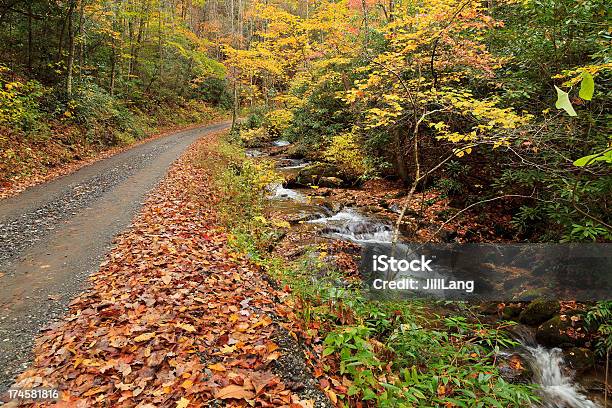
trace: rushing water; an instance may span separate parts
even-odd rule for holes
[[[294,190],[283,187],[282,183],[274,183],[267,187],[271,193],[270,198],[273,199],[286,199],[298,201],[302,202],[306,201],[306,197],[302,194]]]
[[[563,358],[562,350],[558,348],[549,349],[537,344],[531,331],[524,326],[520,325],[513,330],[521,346],[518,351],[529,365],[533,373],[533,382],[539,386],[539,393],[542,399],[541,407],[548,408],[599,408],[600,406],[586,397],[580,385],[575,382],[571,371],[567,368]]]
[[[247,149],[245,152],[246,156],[251,158],[255,158],[263,156],[264,154],[263,152],[257,149]]]
[[[556,348],[548,349],[540,345],[525,347],[525,356],[530,363],[534,372],[534,382],[540,386],[540,393],[543,400],[542,406],[546,408],[596,408],[600,406],[591,401],[583,394],[580,386],[574,382],[573,378],[566,374],[565,366],[561,349]]]
[[[291,143],[287,141],[283,140],[277,140],[273,142],[274,146],[281,147],[289,146]]]
[[[310,223],[319,224],[325,224],[324,234],[358,243],[391,243],[393,236],[393,231],[390,225],[372,220],[366,217],[353,209],[347,208],[332,216],[318,219],[310,221]]]

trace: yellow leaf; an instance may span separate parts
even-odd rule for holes
[[[189,405],[190,401],[190,400],[183,397],[177,402],[176,408],[185,408]]]
[[[181,323],[177,323],[176,326],[188,332],[192,333],[196,331],[196,329],[193,325]]]
[[[157,335],[153,332],[149,332],[140,335],[135,338],[134,341],[138,342],[142,342],[147,341],[155,337]]]
[[[221,351],[224,354],[229,354],[235,351],[236,350],[236,346],[232,346],[224,345]]]

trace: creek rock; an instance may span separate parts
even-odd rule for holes
[[[323,208],[324,207],[334,214],[335,214],[341,211],[344,207],[343,203],[339,201],[333,200],[335,201],[326,201],[322,203]]]
[[[487,302],[483,303],[478,306],[478,310],[479,310],[481,314],[493,316],[491,315],[499,315],[502,310],[502,306],[499,302],[489,301],[491,302]]]
[[[566,348],[572,348],[578,346],[583,346],[590,340],[590,333],[586,326],[583,316],[576,312],[555,316],[542,324],[537,328],[536,335],[536,339],[539,343],[551,348],[555,347]]]
[[[295,225],[303,223],[321,218],[321,214],[313,213],[309,213],[303,212],[305,213],[300,213],[292,216],[287,219],[287,220],[291,225]]]
[[[505,320],[517,320],[519,317],[523,309],[524,305],[521,303],[510,303],[505,306],[502,313],[502,318]]]
[[[498,367],[500,373],[503,379],[514,384],[530,384],[533,376],[533,371],[531,370],[529,365],[523,357],[519,353],[514,353],[509,356],[501,358]]]
[[[519,322],[529,325],[535,326],[547,321],[560,311],[560,305],[558,301],[555,301],[543,299],[536,299],[527,306],[521,313],[519,317]]]
[[[299,159],[316,160],[320,160],[321,156],[317,149],[312,149],[307,146],[297,143],[299,144],[293,144],[287,147],[285,151],[285,156],[291,159]]]
[[[595,357],[593,352],[589,349],[585,348],[574,347],[564,351],[564,360],[567,365],[578,374],[582,374],[595,366]]]
[[[313,184],[317,182],[323,177],[338,177],[341,172],[337,166],[333,164],[321,162],[317,162],[306,167],[300,170],[298,174],[298,180],[301,182],[305,182],[309,184]]]
[[[338,188],[342,186],[343,186],[344,182],[345,181],[337,177],[321,177],[318,182],[318,186],[320,187],[331,188]]]

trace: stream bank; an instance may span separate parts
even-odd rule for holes
[[[342,270],[344,277],[337,282],[340,287],[346,287],[359,278],[358,265],[363,246],[371,244],[389,244],[393,237],[393,225],[400,211],[405,192],[401,185],[390,181],[370,181],[359,188],[353,187],[344,180],[322,170],[314,177],[311,168],[324,168],[293,152],[290,143],[283,141],[276,141],[270,145],[246,150],[248,156],[259,161],[272,161],[285,182],[270,185],[266,216],[285,220],[288,225],[273,250],[274,254],[289,261],[297,260],[306,255],[322,259],[324,263]],[[601,370],[596,370],[591,341],[593,331],[584,327],[575,305],[562,304],[550,314],[534,313],[533,303],[474,305],[482,319],[492,324],[506,325],[511,321],[517,321],[520,335],[511,329],[515,342],[514,346],[504,348],[495,358],[502,376],[510,382],[538,384],[543,408],[592,408],[604,406],[603,393],[605,386]],[[494,225],[490,229],[476,228],[479,235],[458,225],[456,231],[447,229],[433,238],[432,231],[439,229],[439,223],[424,223],[421,215],[429,215],[428,219],[440,219],[449,204],[435,193],[425,192],[418,207],[411,206],[401,230],[401,240],[425,241],[431,239],[449,242],[464,242],[471,239],[485,239],[489,236],[497,236]],[[457,312],[451,307],[444,307],[440,311],[446,318]],[[305,176],[312,182],[305,181]]]

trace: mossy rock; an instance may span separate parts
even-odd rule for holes
[[[519,321],[525,324],[534,326],[539,325],[551,318],[560,311],[560,305],[558,301],[555,301],[543,299],[537,299],[530,303],[521,313],[519,317]]]
[[[321,160],[321,155],[319,150],[305,145],[300,143],[296,143],[289,146],[285,151],[285,156],[292,159]]]
[[[502,318],[505,320],[517,320],[519,317],[523,309],[524,305],[521,303],[509,303],[511,304],[507,304],[503,310]]]
[[[342,172],[336,165],[322,162],[317,162],[300,170],[297,177],[297,182],[304,185],[322,185],[321,183],[335,187],[345,186],[353,183],[355,179]]]
[[[536,340],[541,344],[548,347],[573,348],[579,346],[584,346],[589,340],[591,336],[585,324],[583,316],[576,312],[555,316],[543,323],[537,328],[536,335]]]

